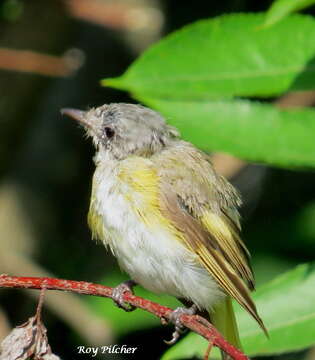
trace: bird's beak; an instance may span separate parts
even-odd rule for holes
[[[86,119],[86,112],[80,110],[68,108],[64,108],[62,109],[61,110],[61,114],[64,115],[65,115],[77,121],[81,124],[86,127],[90,127],[90,125],[88,121]]]

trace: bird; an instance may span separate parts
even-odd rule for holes
[[[267,336],[267,330],[250,295],[255,286],[249,251],[240,236],[241,230],[239,208],[242,202],[238,191],[222,176],[215,171],[208,154],[181,138],[178,130],[167,123],[164,117],[156,111],[139,104],[113,103],[93,108],[86,111],[69,108],[62,109],[62,113],[78,121],[92,140],[96,151],[94,159],[95,167],[88,218],[93,238],[100,240],[117,258],[120,268],[131,276],[131,280],[117,286],[115,295],[116,302],[123,307],[122,294],[137,284],[155,293],[163,293],[176,297],[189,307],[187,311],[208,313],[212,323],[232,345],[241,348],[238,329],[232,305],[232,299],[236,300],[256,321]],[[179,307],[179,314],[186,310]],[[178,331],[181,326],[176,322]]]

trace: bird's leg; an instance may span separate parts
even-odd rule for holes
[[[183,332],[184,332],[185,328],[180,319],[181,315],[185,314],[186,315],[194,315],[196,314],[198,309],[196,305],[194,304],[189,307],[190,308],[180,307],[176,308],[172,313],[170,317],[170,322],[172,322],[175,326],[175,330],[172,335],[172,339],[168,341],[163,340],[166,344],[171,345],[175,344],[178,339]]]
[[[133,288],[136,284],[136,282],[132,280],[127,280],[120,284],[114,288],[113,287],[112,298],[116,305],[121,308],[128,312],[135,310],[136,307],[133,306],[129,304],[126,304],[123,299],[123,296],[125,292],[129,292],[133,294]]]

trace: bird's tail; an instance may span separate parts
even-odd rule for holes
[[[242,350],[242,346],[240,340],[237,323],[232,305],[231,296],[226,296],[225,300],[214,307],[210,315],[211,321],[218,331],[224,336],[227,341],[238,349]],[[223,360],[227,360],[231,358],[223,352],[221,352]]]

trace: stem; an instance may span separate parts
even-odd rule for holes
[[[0,276],[0,288],[8,288],[39,289],[69,291],[80,294],[87,295],[111,298],[112,294],[113,288],[97,284],[87,282],[43,277],[25,277],[9,276],[4,274]],[[216,329],[216,328],[203,318],[197,315],[191,315],[183,314],[180,319],[184,326],[197,333],[222,350],[229,355],[235,360],[249,360],[244,354],[229,343],[225,339]],[[145,310],[155,315],[161,319],[170,321],[170,318],[173,311],[172,309],[151,301],[132,294],[126,291],[123,296],[124,301],[135,307]]]

